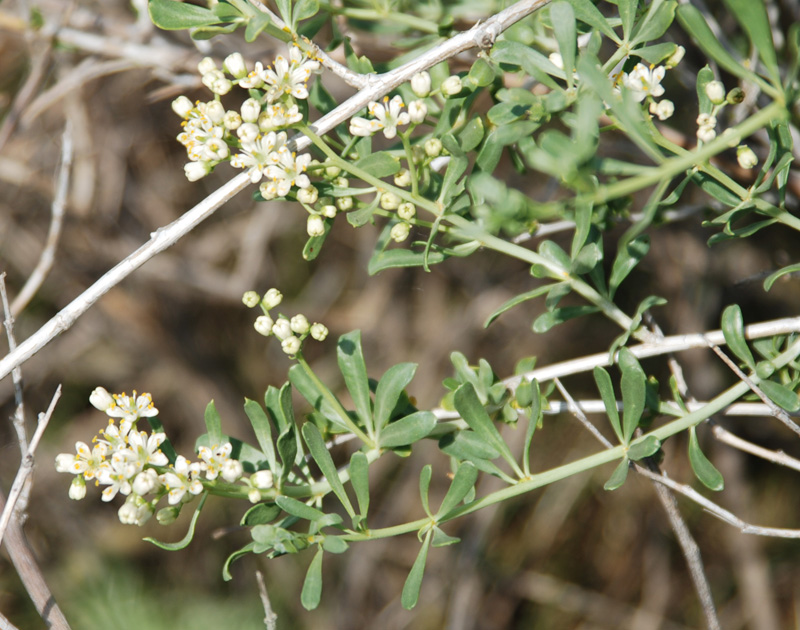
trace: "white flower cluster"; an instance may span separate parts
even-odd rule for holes
[[[671,101],[666,99],[659,101],[654,100],[664,95],[665,90],[661,84],[666,72],[666,66],[656,67],[638,63],[630,73],[623,73],[621,80],[622,85],[632,94],[637,103],[648,99],[650,113],[656,116],[662,121],[671,117],[674,113],[674,105]]]
[[[308,188],[311,184],[305,172],[312,157],[306,154],[298,156],[287,147],[287,133],[282,130],[303,120],[296,99],[308,99],[307,83],[312,74],[321,68],[319,62],[294,46],[289,48],[288,58],[281,55],[276,58],[273,67],[257,62],[253,70],[249,72],[241,53],[228,55],[220,70],[211,58],[204,58],[198,66],[204,84],[216,95],[214,101],[193,103],[185,95],[174,100],[171,107],[183,120],[184,131],[177,138],[186,148],[189,161],[184,168],[186,176],[192,182],[207,175],[219,162],[228,161],[236,168],[246,169],[253,184],[264,178],[268,180],[260,189],[265,200],[287,195],[294,185],[301,190]],[[226,110],[219,98],[229,92],[236,84],[250,94],[238,110]]]
[[[260,334],[266,336],[274,336],[281,341],[281,347],[285,354],[293,357],[301,350],[303,341],[309,336],[318,341],[323,341],[327,336],[329,331],[325,325],[316,322],[311,325],[305,315],[301,314],[295,315],[290,319],[281,313],[274,319],[270,315],[270,310],[276,307],[282,302],[283,296],[276,288],[270,288],[262,298],[256,291],[249,291],[244,294],[242,300],[245,305],[250,308],[260,306],[263,314],[257,317],[254,323],[255,330]]]
[[[90,404],[109,415],[109,424],[93,438],[91,449],[86,442],[77,441],[75,454],[63,453],[56,456],[56,471],[75,475],[69,491],[69,497],[78,501],[86,496],[86,480],[94,480],[96,486],[105,486],[102,495],[103,502],[109,502],[119,493],[127,498],[118,512],[121,523],[143,525],[152,516],[159,501],[166,495],[170,507],[159,510],[158,519],[163,525],[174,521],[183,505],[204,491],[203,474],[206,481],[215,481],[219,475],[229,483],[240,481],[251,488],[247,497],[254,502],[260,501],[260,492],[255,496],[252,489],[266,489],[272,486],[272,472],[260,470],[248,479],[243,479],[243,465],[237,460],[230,458],[232,447],[230,443],[208,447],[199,447],[200,462],[192,462],[179,455],[173,465],[159,448],[167,437],[163,432],[138,431],[135,425],[140,418],[157,416],[158,411],[153,404],[150,394],[128,396],[124,393],[112,395],[102,387],[97,387],[90,396]]]

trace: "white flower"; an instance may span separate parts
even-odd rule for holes
[[[213,86],[217,81],[226,80],[224,73],[216,68],[202,74],[201,81],[208,89],[213,90]]]
[[[304,188],[310,186],[310,181],[305,172],[311,159],[311,154],[296,155],[283,146],[272,155],[273,162],[265,169],[265,175],[271,178],[277,187],[277,194],[282,197],[287,195],[293,186]]]
[[[229,459],[223,463],[221,471],[221,476],[230,483],[233,483],[243,476],[243,466],[240,461],[233,459]]]
[[[710,101],[715,105],[720,105],[725,101],[726,95],[724,85],[719,81],[711,81],[706,84],[705,89],[706,94]]]
[[[129,397],[124,393],[113,396],[115,402],[114,406],[107,408],[106,413],[111,417],[121,418],[121,427],[123,423],[135,424],[138,419],[144,417],[152,417],[158,415],[158,411],[154,405],[150,393],[144,393],[138,396],[134,389],[133,395]]]
[[[214,125],[222,124],[225,113],[225,109],[220,101],[211,101],[206,104],[206,114]]]
[[[222,445],[215,445],[212,449],[201,445],[198,449],[198,454],[203,461],[202,465],[206,472],[206,479],[210,481],[215,480],[221,471],[222,467],[229,458],[232,448],[231,443],[226,443]]]
[[[401,242],[405,241],[408,237],[410,232],[410,228],[408,223],[402,222],[394,225],[390,232],[390,237],[396,242]]]
[[[320,211],[322,215],[328,218],[334,218],[337,213],[337,206],[328,204],[321,207]]]
[[[410,186],[412,182],[410,172],[406,169],[401,169],[394,177],[394,184],[399,187],[403,187],[404,188]]]
[[[202,484],[198,478],[201,472],[201,465],[198,463],[191,463],[182,456],[178,456],[172,470],[160,476],[160,480],[168,491],[168,501],[171,506],[181,502],[187,492],[193,495],[200,494],[203,490]]]
[[[267,309],[271,309],[279,305],[282,301],[283,297],[281,292],[275,288],[270,288],[266,293],[263,298],[263,302]]]
[[[311,327],[310,334],[315,340],[320,341],[324,341],[327,336],[329,331],[328,331],[327,327],[320,323],[314,323]]]
[[[436,157],[440,155],[443,147],[441,140],[437,138],[429,138],[424,144],[424,150],[425,154],[429,157]]]
[[[288,137],[284,131],[278,134],[271,132],[265,136],[258,137],[252,142],[242,142],[241,152],[233,156],[231,163],[234,167],[248,169],[251,182],[255,183],[259,182],[266,168],[276,160],[273,154],[283,148]],[[246,126],[242,125],[240,131]]]
[[[244,293],[242,298],[242,302],[249,308],[253,308],[260,303],[261,299],[257,292],[251,290]]]
[[[146,465],[159,466],[165,466],[169,463],[167,457],[163,454],[159,448],[166,438],[165,433],[153,433],[148,436],[147,431],[131,431],[128,435],[128,441],[129,449],[133,455],[132,460],[138,463],[140,470]]]
[[[268,489],[272,487],[274,480],[273,473],[268,470],[262,470],[252,474],[249,481],[252,487],[260,489]]]
[[[716,117],[706,113],[702,113],[697,116],[696,123],[700,126],[706,126],[710,127],[715,128],[717,123]]]
[[[247,70],[243,57],[240,53],[236,52],[226,57],[223,63],[223,68],[234,77],[238,79],[244,78],[247,74]]]
[[[261,113],[261,105],[255,98],[249,98],[243,102],[240,111],[242,120],[247,123],[256,123]]]
[[[249,73],[239,81],[239,86],[246,89],[258,89],[262,87],[266,81],[266,72],[261,62],[256,62],[254,70]]]
[[[79,475],[74,477],[70,487],[68,495],[70,499],[75,500],[80,500],[84,498],[86,494],[86,485],[85,481],[83,477]]]
[[[700,141],[705,142],[710,142],[716,138],[716,133],[715,128],[709,125],[699,126],[697,133],[697,137]]]
[[[286,109],[282,103],[275,103],[271,105],[259,116],[258,123],[260,129],[265,132],[275,129],[284,128],[296,123],[302,121],[303,117],[299,110],[299,106],[295,104]]]
[[[308,332],[310,326],[308,321],[306,317],[302,314],[298,314],[293,317],[290,321],[290,325],[291,329],[294,333],[302,335]]]
[[[564,66],[563,59],[560,53],[554,52],[548,56],[549,61],[559,69],[564,70]]]
[[[339,210],[344,211],[348,211],[352,209],[354,204],[353,197],[351,196],[346,196],[344,197],[339,197],[336,201],[336,205]]]
[[[682,46],[678,46],[673,54],[669,58],[666,63],[666,67],[669,69],[674,68],[683,58],[685,54],[685,48]]]
[[[97,387],[92,392],[89,399],[90,403],[96,408],[101,411],[106,411],[107,409],[115,404],[113,396],[103,387]]]
[[[427,115],[427,107],[422,100],[417,100],[409,103],[409,118],[411,122],[417,124],[422,123]]]
[[[136,525],[141,526],[145,524],[153,514],[153,509],[150,503],[141,497],[132,493],[118,511],[118,516],[122,524]]]
[[[396,138],[397,127],[408,124],[410,117],[407,112],[400,112],[404,105],[401,96],[397,95],[390,100],[388,96],[384,97],[382,104],[375,102],[369,103],[368,110],[371,115],[375,117],[380,124],[379,129],[383,129],[384,136],[388,139]]]
[[[669,100],[665,99],[656,103],[651,101],[649,108],[650,113],[657,116],[662,121],[671,117],[674,113],[674,104]]]
[[[431,89],[431,78],[428,72],[424,71],[415,74],[411,79],[411,88],[415,95],[421,98],[427,97]]]
[[[272,332],[278,339],[282,341],[291,336],[292,336],[292,332],[290,323],[289,319],[281,318],[272,326]]]
[[[239,113],[232,110],[230,110],[225,113],[223,120],[223,126],[228,130],[233,131],[238,129],[241,125],[243,121]]]
[[[318,191],[316,187],[309,185],[308,187],[299,189],[297,193],[297,198],[300,202],[311,205],[317,202],[319,196]]]
[[[653,69],[639,62],[634,68],[632,72],[624,74],[622,80],[624,86],[632,92],[636,101],[640,102],[648,96],[657,98],[664,94],[664,89],[660,84],[664,77],[666,70],[664,66],[659,66]]]
[[[441,92],[446,96],[452,96],[460,93],[463,87],[462,81],[460,77],[456,75],[452,75],[445,79],[441,86]]]
[[[128,461],[123,457],[112,457],[110,466],[101,470],[98,479],[99,484],[109,486],[102,491],[102,500],[106,502],[110,501],[115,497],[118,492],[124,495],[129,495],[132,490],[130,480],[139,472],[134,463]]]
[[[170,506],[160,509],[156,515],[157,520],[160,525],[168,525],[176,521],[180,513],[180,507]]]
[[[121,420],[119,428],[115,425],[113,420],[109,419],[109,423],[107,427],[99,431],[99,435],[103,437],[98,439],[98,444],[104,444],[108,450],[107,455],[122,449],[127,448],[127,437],[132,425],[129,421]]]
[[[306,56],[297,47],[290,47],[288,60],[282,56],[278,56],[274,62],[274,70],[268,67],[264,73],[264,82],[270,86],[267,91],[267,98],[270,103],[274,102],[284,95],[290,95],[295,98],[302,99],[308,99],[308,93],[306,85],[312,73],[319,69],[319,62]]]
[[[399,196],[394,193],[390,192],[386,192],[381,195],[380,204],[381,208],[385,210],[394,210],[398,208],[402,200]]]
[[[94,479],[102,469],[108,466],[106,459],[108,452],[108,445],[102,442],[96,443],[92,449],[85,443],[80,441],[75,444],[76,454],[63,453],[56,456],[56,471],[62,473],[69,473],[77,475],[82,475],[84,479]]]
[[[272,328],[274,321],[268,315],[262,315],[257,317],[254,323],[254,327],[256,331],[260,334],[264,336],[270,336],[272,333]]]
[[[412,219],[416,213],[416,209],[413,203],[408,202],[404,202],[399,205],[397,209],[397,213],[400,218],[407,221]]]
[[[137,474],[132,483],[132,490],[136,495],[143,496],[158,489],[160,485],[160,483],[157,472],[153,468],[149,468]]]
[[[187,97],[182,95],[172,101],[171,106],[175,113],[182,118],[186,119],[194,107],[193,103]]]
[[[216,69],[216,65],[213,59],[209,57],[205,57],[199,62],[197,67],[199,74],[204,75]]]
[[[248,499],[251,503],[255,504],[259,502],[261,498],[261,494],[259,490],[253,487],[248,493]]]
[[[751,148],[746,145],[740,145],[737,149],[737,160],[740,166],[745,169],[750,169],[756,166],[758,162],[758,158]]]
[[[349,129],[350,134],[355,136],[366,137],[373,135],[375,132],[379,131],[381,127],[379,122],[375,120],[371,120],[361,117],[355,117],[351,119]]]

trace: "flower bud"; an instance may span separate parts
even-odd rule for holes
[[[213,87],[216,82],[220,80],[224,80],[225,78],[224,74],[216,69],[213,69],[208,72],[204,73],[201,78],[201,82],[209,89],[213,91]]]
[[[272,487],[274,479],[272,471],[266,470],[260,470],[250,476],[250,483],[254,488],[263,489],[268,489]]]
[[[341,188],[348,188],[349,186],[349,179],[345,177],[337,177],[332,181],[333,185],[334,185]]]
[[[427,97],[431,89],[431,77],[427,71],[423,71],[414,75],[411,79],[411,88],[415,95],[421,98]]]
[[[274,199],[278,196],[277,187],[274,181],[264,181],[259,186],[259,191],[264,200],[268,201]]]
[[[273,324],[272,328],[272,332],[276,337],[282,341],[293,335],[292,332],[289,320],[284,318],[280,318]]]
[[[711,102],[715,105],[720,105],[726,100],[726,94],[724,86],[720,81],[711,81],[706,84],[705,89],[706,94]]]
[[[112,395],[103,387],[97,387],[92,392],[89,399],[90,403],[97,409],[101,411],[105,411],[116,404]]]
[[[398,223],[393,226],[390,232],[390,237],[396,242],[401,242],[405,241],[408,237],[410,232],[410,228],[408,223],[402,222],[403,223]]]
[[[222,123],[225,113],[225,109],[221,102],[217,101],[211,101],[206,104],[206,114],[213,124],[218,125]]]
[[[281,342],[282,349],[284,353],[290,356],[296,355],[301,348],[301,340],[293,335],[288,337]]]
[[[261,494],[258,489],[252,488],[248,493],[248,500],[254,504],[258,503],[261,499]]]
[[[255,99],[249,98],[243,102],[241,108],[240,108],[242,120],[247,123],[256,123],[261,113],[261,104]]]
[[[185,177],[191,182],[197,181],[210,173],[212,169],[211,165],[206,162],[189,162],[184,167]]]
[[[261,300],[260,295],[256,292],[251,290],[244,293],[242,298],[242,302],[249,308],[253,308],[259,304]]]
[[[310,333],[311,337],[318,341],[324,341],[327,336],[329,331],[328,331],[327,327],[320,323],[315,323],[311,326]]]
[[[223,63],[223,68],[230,74],[237,79],[245,77],[248,73],[245,62],[242,55],[236,51],[226,57]]]
[[[82,475],[77,475],[79,476],[74,477],[69,489],[69,498],[73,500],[80,500],[84,498],[86,494],[86,486],[85,481]]]
[[[733,105],[743,102],[745,95],[744,91],[741,88],[737,87],[730,90],[727,95],[726,98],[727,103]]]
[[[221,474],[222,478],[230,483],[235,482],[243,476],[243,465],[239,460],[233,459],[227,459],[222,466]]]
[[[326,167],[325,171],[325,175],[330,178],[334,178],[338,177],[341,172],[341,168],[332,164],[331,166]]]
[[[442,142],[437,138],[429,138],[424,144],[424,148],[425,152],[428,157],[436,157],[440,155],[442,150]]]
[[[340,211],[348,211],[352,209],[354,204],[353,199],[350,195],[345,197],[341,197],[336,200],[336,205]]]
[[[277,306],[281,303],[283,298],[282,293],[275,288],[270,288],[264,296],[262,300],[265,306],[268,310],[273,308]]]
[[[159,485],[158,475],[154,469],[149,468],[137,474],[132,484],[133,492],[140,496],[153,492]]]
[[[310,215],[307,220],[307,234],[311,237],[317,237],[322,236],[325,232],[325,225],[324,221],[321,216],[315,215]]]
[[[172,109],[176,114],[182,118],[187,118],[189,114],[194,107],[193,103],[185,96],[180,96],[172,101],[171,105]]]
[[[416,209],[413,203],[408,202],[404,202],[398,206],[397,211],[398,217],[406,221],[410,220],[414,217],[416,213]]]
[[[315,203],[318,199],[318,189],[315,187],[310,185],[309,187],[303,188],[298,189],[297,194],[297,198],[300,202],[311,205]]]
[[[237,135],[242,142],[243,143],[254,142],[260,133],[258,126],[252,123],[243,123],[237,130]]]
[[[740,166],[744,169],[750,169],[756,166],[758,162],[758,158],[751,148],[746,145],[740,145],[737,149],[737,159]]]
[[[256,331],[260,334],[264,336],[270,336],[272,333],[272,328],[275,322],[268,315],[262,315],[257,317],[254,323],[254,327]]]
[[[401,198],[395,194],[391,192],[386,192],[381,195],[380,204],[381,208],[385,210],[396,210],[401,202]]]
[[[226,78],[215,80],[210,88],[213,93],[221,96],[227,94],[232,89],[233,85],[231,81]]]
[[[422,123],[427,115],[427,107],[422,100],[411,101],[408,107],[410,122],[417,124]]]
[[[697,133],[697,138],[703,142],[710,142],[716,138],[716,131],[712,126],[708,125],[706,126],[699,126]]]
[[[671,117],[674,113],[674,104],[669,100],[665,99],[657,103],[650,103],[649,109],[651,114],[655,115],[662,121]]]
[[[209,57],[204,57],[199,63],[197,67],[198,71],[200,75],[205,75],[210,72],[216,70],[216,65],[213,59]]]
[[[174,522],[178,517],[180,513],[180,506],[169,506],[159,510],[155,517],[160,525],[168,525]]]
[[[457,94],[461,92],[463,86],[462,81],[460,77],[456,75],[451,75],[442,83],[441,88],[442,94],[448,96],[452,96]]]
[[[683,58],[685,54],[685,48],[682,46],[678,46],[674,53],[669,57],[665,64],[667,69],[674,68]]]
[[[297,334],[302,335],[308,332],[310,325],[306,317],[302,314],[298,314],[290,319],[290,325],[293,332]]]
[[[399,187],[403,187],[404,188],[410,186],[412,182],[410,172],[406,169],[401,169],[394,177],[394,184]]]
[[[230,131],[234,131],[240,127],[243,121],[239,113],[232,110],[230,110],[225,113],[223,120],[223,124],[226,129]]]
[[[337,213],[337,209],[335,205],[324,205],[320,211],[322,215],[328,218],[334,218]]]

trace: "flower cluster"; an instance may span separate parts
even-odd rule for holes
[[[309,336],[319,341],[323,341],[328,335],[328,328],[320,323],[310,324],[307,318],[302,314],[296,315],[290,319],[282,314],[273,319],[270,315],[270,311],[281,303],[283,298],[281,292],[274,288],[270,288],[262,298],[256,291],[249,291],[244,294],[242,300],[245,305],[250,308],[260,306],[263,314],[257,317],[254,323],[254,327],[258,333],[267,336],[274,336],[281,341],[282,350],[291,357],[295,356],[301,350],[303,341]]]
[[[253,183],[258,183],[265,177],[268,181],[261,185],[261,194],[266,199],[284,196],[294,187],[303,190],[311,185],[305,173],[311,155],[296,155],[289,147],[285,130],[303,119],[296,99],[308,99],[307,84],[312,74],[320,68],[319,61],[305,54],[296,47],[289,47],[288,57],[279,55],[272,66],[265,67],[258,61],[250,72],[241,54],[235,53],[227,56],[220,70],[211,58],[204,58],[198,66],[203,84],[215,94],[215,100],[193,103],[184,95],[172,102],[172,109],[184,119],[178,141],[185,146],[189,160],[184,169],[187,178],[192,182],[207,176],[219,162],[228,161],[236,168],[246,169]],[[238,110],[226,110],[219,98],[238,86],[250,94]]]
[[[621,77],[621,83],[633,96],[637,103],[647,99],[649,104],[649,112],[663,121],[671,117],[674,112],[674,105],[671,101],[666,99],[659,101],[654,100],[664,95],[665,90],[661,84],[666,72],[666,66],[656,67],[638,63],[630,73],[623,73]]]
[[[135,428],[139,419],[156,416],[158,411],[153,404],[150,394],[112,394],[99,386],[91,394],[89,403],[109,416],[109,424],[92,439],[92,447],[81,441],[77,442],[75,454],[63,453],[56,456],[56,471],[75,475],[69,490],[69,497],[78,501],[86,496],[86,480],[94,480],[96,486],[105,486],[102,492],[102,500],[107,503],[119,494],[127,498],[118,512],[121,523],[143,525],[152,516],[159,501],[166,496],[169,506],[159,511],[157,518],[160,523],[167,524],[175,520],[183,504],[188,503],[205,490],[207,485],[220,477],[229,483],[242,482],[249,488],[248,497],[252,502],[260,501],[260,490],[272,487],[272,472],[260,471],[245,479],[242,463],[230,457],[232,447],[230,443],[198,448],[199,461],[192,462],[179,455],[172,464],[160,448],[166,439],[165,433],[159,431],[149,432]]]

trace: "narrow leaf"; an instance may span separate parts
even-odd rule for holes
[[[657,452],[661,446],[660,440],[654,436],[651,435],[640,441],[633,443],[627,453],[628,458],[633,461],[638,461],[646,457],[651,456]]]
[[[560,1],[550,5],[550,17],[556,39],[563,62],[568,86],[572,88],[573,80],[573,75],[572,71],[575,67],[575,59],[577,44],[577,30],[573,8],[567,1]]]
[[[593,375],[605,407],[608,416],[615,433],[621,444],[625,442],[621,426],[617,405],[616,396],[611,379],[608,373],[604,368],[598,366],[594,368]]]
[[[696,476],[705,486],[714,491],[719,491],[723,489],[724,485],[723,477],[703,453],[700,448],[696,434],[696,427],[690,427],[689,446],[688,452],[691,466]]]
[[[432,468],[430,464],[428,464],[421,469],[419,487],[422,506],[428,516],[432,516],[429,505],[429,490],[432,474]]]
[[[751,369],[755,369],[755,360],[747,344],[744,333],[744,326],[743,317],[741,309],[737,304],[727,306],[722,315],[721,326],[726,343],[733,353]]]
[[[409,363],[402,363],[390,367],[379,381],[375,395],[374,418],[376,435],[380,436],[390,419],[392,411],[394,410],[403,391],[413,378],[417,368],[417,364]]]
[[[271,426],[268,418],[262,407],[255,401],[249,399],[245,399],[244,410],[251,422],[257,440],[262,452],[266,455],[270,470],[274,473],[277,469],[277,463],[274,446],[272,438]]]
[[[301,594],[301,603],[306,610],[312,610],[316,609],[320,601],[322,589],[322,571],[323,549],[319,548],[310,564],[306,575]]]
[[[627,477],[629,466],[629,461],[626,456],[617,466],[609,479],[604,485],[604,489],[608,491],[613,491],[623,485]]]
[[[356,330],[341,336],[337,344],[337,356],[339,368],[343,376],[348,390],[352,398],[358,417],[370,436],[373,434],[374,428],[372,424],[372,414],[368,376],[362,350],[360,330]]]
[[[412,609],[417,605],[426,562],[431,540],[431,530],[429,530],[426,536],[419,553],[405,582],[401,598],[401,604],[407,611]]]
[[[375,152],[357,161],[355,165],[375,177],[382,178],[396,174],[401,168],[400,161],[387,152]]]
[[[621,385],[623,404],[623,435],[625,444],[629,444],[631,439],[644,411],[646,389],[645,385],[646,379],[644,372],[635,356],[626,348],[621,348],[619,355],[619,364],[622,372]]]
[[[759,383],[759,386],[769,399],[782,408],[793,413],[800,410],[800,401],[797,394],[785,386],[774,381],[764,380]]]
[[[151,19],[155,25],[164,30],[179,30],[207,26],[220,23],[220,18],[211,10],[186,3],[176,2],[172,0],[149,0],[148,5],[148,11]]]
[[[364,453],[357,451],[351,456],[349,470],[350,480],[358,502],[360,516],[365,519],[368,512],[370,499],[369,488],[368,463],[367,458]]]
[[[436,418],[434,414],[429,411],[419,411],[389,424],[381,432],[379,443],[380,447],[385,448],[391,448],[406,445],[411,445],[429,435],[436,425]]]
[[[208,492],[204,492],[196,508],[191,520],[187,533],[182,540],[174,543],[167,543],[161,542],[151,537],[145,537],[144,540],[153,544],[164,550],[173,551],[177,551],[186,548],[192,541],[199,516],[202,509],[208,496]]]
[[[325,513],[294,498],[279,494],[276,498],[276,504],[283,510],[289,514],[298,518],[314,522],[319,520],[326,516]]]
[[[302,365],[296,364],[288,371],[289,379],[292,384],[309,403],[324,417],[336,426],[349,431],[349,427],[340,414],[340,410],[332,402],[335,398],[332,392],[319,382],[312,380],[306,372]]]
[[[208,403],[205,412],[205,418],[204,416],[209,441],[212,448],[216,445],[221,445],[222,440],[221,417],[217,411],[213,400]]]
[[[477,478],[478,471],[472,463],[468,462],[462,462],[459,466],[448,490],[437,513],[434,518],[438,521],[440,518],[445,516],[459,504],[467,495],[473,487]]]
[[[337,496],[351,518],[355,516],[355,512],[345,490],[331,456],[317,427],[310,422],[306,422],[303,426],[302,433],[310,453],[326,478],[336,496]]]

